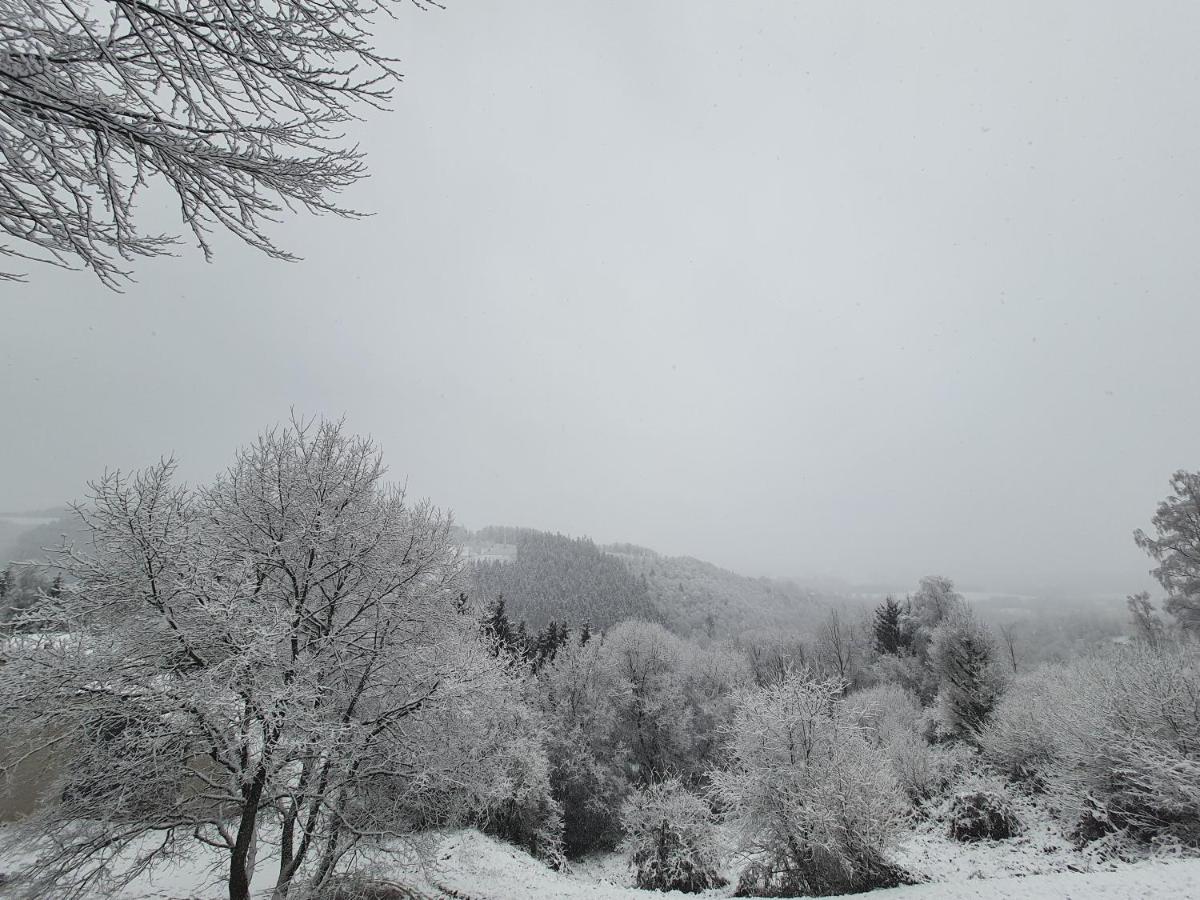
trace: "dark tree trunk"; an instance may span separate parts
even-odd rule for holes
[[[250,859],[256,837],[257,813],[266,780],[266,771],[260,767],[252,783],[243,789],[242,813],[234,848],[230,859],[229,892],[230,900],[251,900],[250,889],[250,874],[247,870],[247,864]]]

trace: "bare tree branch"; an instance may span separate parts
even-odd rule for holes
[[[177,237],[141,233],[135,223],[135,200],[151,179],[166,184],[178,197],[181,219],[207,258],[211,258],[211,233],[221,228],[274,258],[294,258],[271,240],[266,229],[286,211],[357,215],[334,201],[335,195],[365,174],[359,148],[342,146],[341,128],[363,108],[383,108],[400,76],[394,61],[374,50],[367,27],[377,13],[393,14],[391,0],[0,0],[0,228],[17,246],[0,245],[0,255],[66,266],[81,263],[114,289],[131,275],[126,264],[136,258],[171,253]],[[0,280],[18,280],[21,276],[0,270]],[[409,0],[418,8],[438,5]]]

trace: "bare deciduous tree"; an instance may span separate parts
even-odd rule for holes
[[[1018,658],[1015,651],[1016,637],[1016,627],[1014,623],[1009,625],[1001,626],[998,629],[1002,637],[1009,661],[1014,675],[1018,674]]]
[[[856,633],[853,623],[845,621],[837,609],[831,609],[820,628],[817,639],[817,656],[822,671],[848,685],[854,678]]]
[[[393,62],[373,49],[366,26],[394,0],[55,0],[0,0],[0,229],[16,243],[0,247],[0,255],[88,267],[112,287],[129,274],[124,261],[170,252],[174,237],[141,233],[135,222],[134,200],[148,183],[159,180],[177,195],[182,219],[207,257],[211,255],[209,234],[217,226],[275,257],[289,258],[268,236],[265,227],[287,208],[348,215],[331,197],[364,174],[360,151],[339,145],[340,130],[360,108],[385,104],[397,74]]]

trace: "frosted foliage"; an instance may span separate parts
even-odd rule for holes
[[[995,647],[989,631],[963,606],[951,612],[933,632],[929,649],[931,667],[938,681],[937,707],[942,731],[951,736],[973,740],[988,719],[1005,686],[1004,674],[997,661]]]
[[[126,260],[170,252],[173,238],[141,232],[134,219],[136,196],[152,181],[175,193],[183,222],[208,255],[211,231],[218,227],[273,255],[284,256],[264,230],[287,208],[340,213],[331,196],[364,174],[360,152],[337,145],[343,126],[360,108],[383,105],[397,76],[390,61],[373,50],[365,25],[388,4],[375,0],[121,0],[101,4],[87,0],[0,0],[0,231],[17,244],[0,247],[0,255],[87,265],[108,285],[122,281]]]
[[[1135,540],[1158,564],[1152,573],[1168,593],[1164,607],[1182,630],[1200,637],[1200,473],[1177,471],[1171,478],[1172,494],[1160,503],[1152,521],[1153,533],[1149,534],[1139,529],[1135,534]]]
[[[867,735],[886,757],[892,773],[905,795],[914,803],[930,800],[945,792],[969,762],[969,754],[954,744],[931,746],[922,735],[924,720],[923,711],[915,695],[897,684],[885,683],[848,696],[845,700],[847,711],[864,729]]]
[[[684,789],[678,780],[672,779],[633,793],[622,807],[621,819],[626,836],[621,846],[635,868],[637,885],[643,889],[698,891],[723,883],[719,873],[721,855],[713,812],[702,799]]]
[[[712,787],[740,837],[741,848],[755,859],[743,879],[743,889],[776,895],[789,892],[830,892],[895,882],[898,876],[885,860],[901,823],[903,800],[885,758],[840,700],[841,684],[839,680],[809,681],[804,673],[795,673],[777,684],[741,694],[728,749],[729,769],[712,773]]]
[[[685,701],[682,664],[687,655],[688,645],[658,624],[642,622],[625,622],[613,628],[604,638],[602,651],[608,667],[617,678],[620,692],[616,698],[618,739],[628,749],[630,775],[635,780],[646,784],[687,763],[690,744],[691,712]]]
[[[246,898],[260,842],[275,842],[280,895],[296,878],[320,884],[364,847],[427,820],[455,818],[454,799],[471,796],[470,785],[494,780],[494,761],[512,753],[487,735],[501,725],[470,711],[504,686],[502,669],[477,643],[474,626],[456,611],[457,554],[446,515],[385,485],[379,453],[370,442],[343,434],[340,424],[325,422],[274,429],[240,452],[231,468],[210,485],[190,489],[176,483],[170,460],[135,475],[108,474],[93,485],[93,501],[78,510],[92,536],[86,545],[63,550],[60,561],[74,577],[60,598],[37,611],[61,630],[50,640],[29,639],[11,647],[2,671],[1,721],[28,753],[51,752],[65,774],[52,801],[27,824],[30,836],[45,838],[32,873],[34,888],[64,897],[103,884],[106,863],[129,846],[144,849],[126,876],[203,841],[223,853],[231,898]]]
[[[598,849],[611,849],[619,838],[618,810],[629,786],[623,771],[621,748],[617,745],[618,701],[628,697],[625,684],[614,669],[610,655],[605,652],[601,638],[592,638],[587,644],[566,646],[538,677],[538,700],[547,723],[553,792],[562,808],[564,852],[576,856]]]
[[[1089,828],[1124,828],[1141,838],[1170,837],[1191,844],[1200,844],[1200,648],[1191,642],[1154,648],[1145,645],[1122,648],[1088,657],[1022,679],[1002,702],[981,740],[986,755],[1011,773],[1034,779],[1056,795],[1069,820]]]

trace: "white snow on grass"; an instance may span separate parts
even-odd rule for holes
[[[1127,866],[1121,870],[1083,873],[1072,872],[985,879],[971,879],[932,883],[870,892],[871,900],[1183,900],[1200,897],[1200,859],[1149,861]]]
[[[698,894],[643,892],[629,886],[619,860],[591,860],[567,874],[551,871],[519,850],[470,830],[449,835],[443,847],[434,886],[463,900],[651,900],[655,898],[732,897],[733,886]],[[866,896],[880,900],[1014,900],[1064,900],[1136,900],[1178,900],[1200,896],[1200,859],[1141,862],[1114,871],[1062,872],[985,879],[959,871],[949,880],[873,892]],[[990,854],[985,847],[975,847],[976,861],[996,855],[994,845]]]
[[[940,839],[932,825],[903,844],[898,859],[931,882],[869,893],[873,900],[1139,900],[1177,900],[1200,896],[1200,858],[1146,860],[1138,863],[1098,862],[1111,870],[1061,871],[1089,864],[1084,857],[1060,839],[1046,842],[1048,835],[1036,828],[1011,841],[960,844]],[[699,894],[644,892],[633,887],[631,870],[617,853],[597,857],[556,872],[517,848],[470,829],[446,834],[425,867],[396,865],[380,870],[379,875],[413,888],[416,895],[431,900],[642,900],[731,897],[733,885]],[[222,885],[214,882],[211,866],[215,857],[198,845],[196,854],[141,878],[118,895],[123,900],[214,900],[228,896]],[[257,899],[269,898],[274,873],[271,859],[261,859],[253,883]],[[0,860],[0,871],[13,868],[14,859]]]

